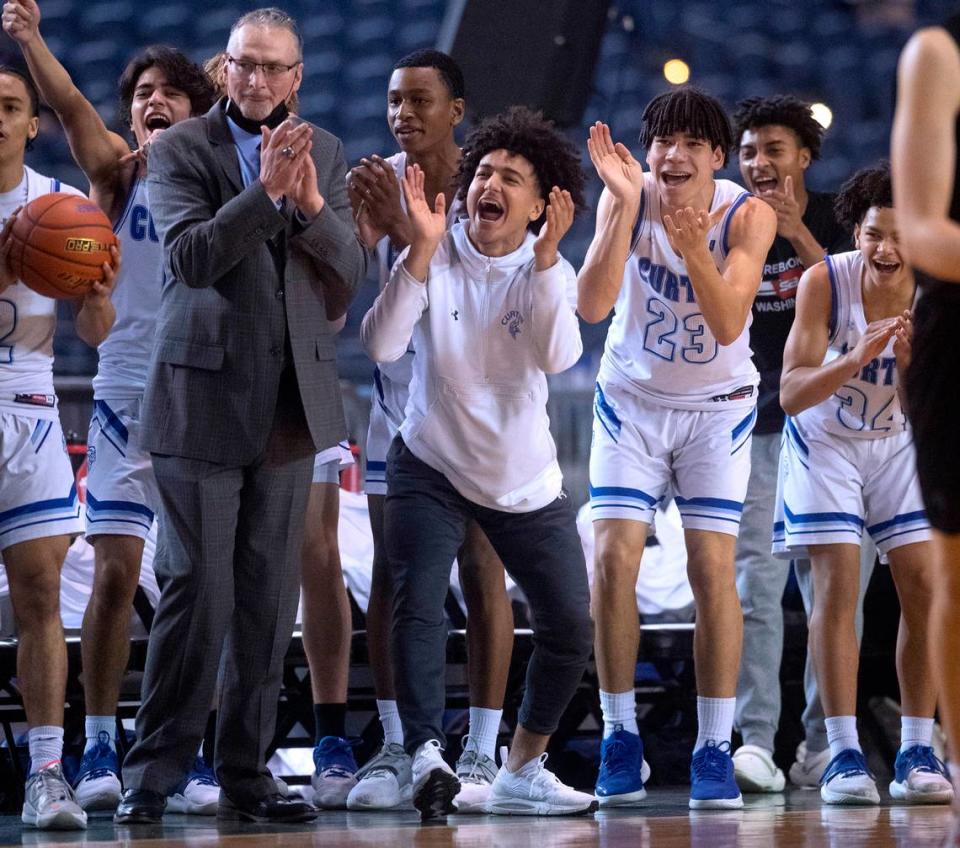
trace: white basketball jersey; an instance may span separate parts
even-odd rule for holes
[[[53,341],[57,320],[57,301],[37,293],[19,281],[0,292],[0,407],[24,416],[38,418],[53,418],[57,416],[53,382]],[[82,192],[55,179],[44,176],[25,166],[23,180],[15,189],[0,195],[0,216],[4,222],[16,208],[40,196],[54,192],[65,192],[83,196]]]
[[[116,311],[116,320],[107,338],[98,348],[99,368],[93,382],[95,399],[125,399],[137,397],[143,394],[153,343],[157,316],[159,311],[163,254],[149,209],[145,180],[136,177],[123,210],[113,229],[122,244],[123,261],[112,296],[112,302]]]
[[[883,438],[903,432],[909,427],[897,393],[898,377],[893,347],[895,340],[891,339],[881,355],[862,368],[828,399],[796,416],[803,429],[818,428],[842,437]],[[862,298],[864,262],[859,250],[826,257],[832,294],[829,345],[824,362],[828,362],[855,347],[867,327]]]
[[[610,379],[624,384],[664,405],[683,409],[710,409],[720,400],[745,406],[755,404],[758,379],[749,344],[750,317],[740,336],[730,345],[720,346],[705,322],[683,262],[670,245],[661,217],[660,198],[653,175],[645,173],[640,209],[634,229],[632,247],[625,264],[623,280],[600,367],[600,382]],[[716,180],[711,212],[729,202],[730,206],[722,218],[708,233],[709,249],[721,274],[726,267],[730,221],[750,193],[729,180]]]
[[[405,355],[395,362],[378,364],[380,375],[396,385],[408,386],[412,376],[412,362],[413,350],[412,345]],[[376,251],[379,263],[379,289],[382,291],[388,280],[394,263],[401,252],[394,248],[388,236],[377,242]],[[465,204],[456,196],[447,211],[446,221],[448,230],[457,220],[466,215]],[[406,153],[402,151],[389,157],[385,160],[392,165],[398,181],[404,179],[407,162]],[[406,213],[406,202],[401,189],[400,203]]]

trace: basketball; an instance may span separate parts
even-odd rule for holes
[[[75,298],[83,296],[91,289],[94,282],[103,280],[102,263],[111,261],[110,247],[118,243],[109,220],[97,205],[86,197],[62,192],[43,195],[28,203],[18,214],[11,233],[10,266],[12,271],[28,286],[38,293],[53,298]]]

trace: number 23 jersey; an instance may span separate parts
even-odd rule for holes
[[[618,382],[664,405],[684,409],[712,409],[719,401],[746,406],[755,405],[758,377],[749,344],[750,317],[739,337],[730,345],[720,346],[705,322],[683,261],[671,248],[661,217],[659,193],[653,175],[645,173],[641,203],[612,324],[608,333],[598,380]],[[721,220],[707,233],[708,247],[721,274],[725,270],[729,248],[729,233],[732,217],[750,194],[732,181],[717,179],[710,212],[730,203]]]

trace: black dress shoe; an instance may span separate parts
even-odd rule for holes
[[[123,793],[114,815],[114,822],[118,824],[156,824],[161,823],[166,804],[166,795],[149,790],[137,789],[127,789]]]
[[[286,798],[278,793],[254,800],[244,801],[233,801],[221,790],[218,818],[235,818],[253,822],[282,823],[294,823],[311,821],[317,817],[318,811],[314,806],[299,798],[294,797]]]

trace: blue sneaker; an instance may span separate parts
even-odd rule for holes
[[[602,740],[601,749],[601,763],[595,790],[595,795],[601,807],[626,806],[643,800],[646,796],[645,784],[650,775],[650,768],[643,758],[643,746],[639,735],[626,731],[618,724],[611,735]]]
[[[691,764],[691,790],[689,804],[689,809],[738,809],[743,807],[743,800],[735,779],[730,743],[725,741],[719,744],[710,739],[706,744],[694,752]]]
[[[931,746],[915,745],[897,753],[895,764],[895,776],[889,787],[890,794],[894,799],[921,804],[945,804],[953,802],[954,792],[943,762],[937,758]]]
[[[166,812],[194,815],[216,815],[219,805],[220,787],[213,770],[202,757],[197,756],[191,770],[179,785],[167,798]]]
[[[321,739],[314,749],[313,755],[315,771],[311,778],[311,784],[314,790],[314,803],[317,807],[325,809],[347,809],[347,797],[357,782],[356,774],[358,769],[354,756],[352,743],[340,737],[326,736]]]
[[[84,811],[114,810],[119,802],[122,789],[118,757],[109,733],[101,730],[96,741],[84,751],[74,783],[74,789],[77,802]]]
[[[879,804],[880,800],[873,775],[868,769],[863,753],[855,749],[849,748],[843,750],[829,762],[820,780],[821,798],[825,803],[847,805],[866,805]]]

